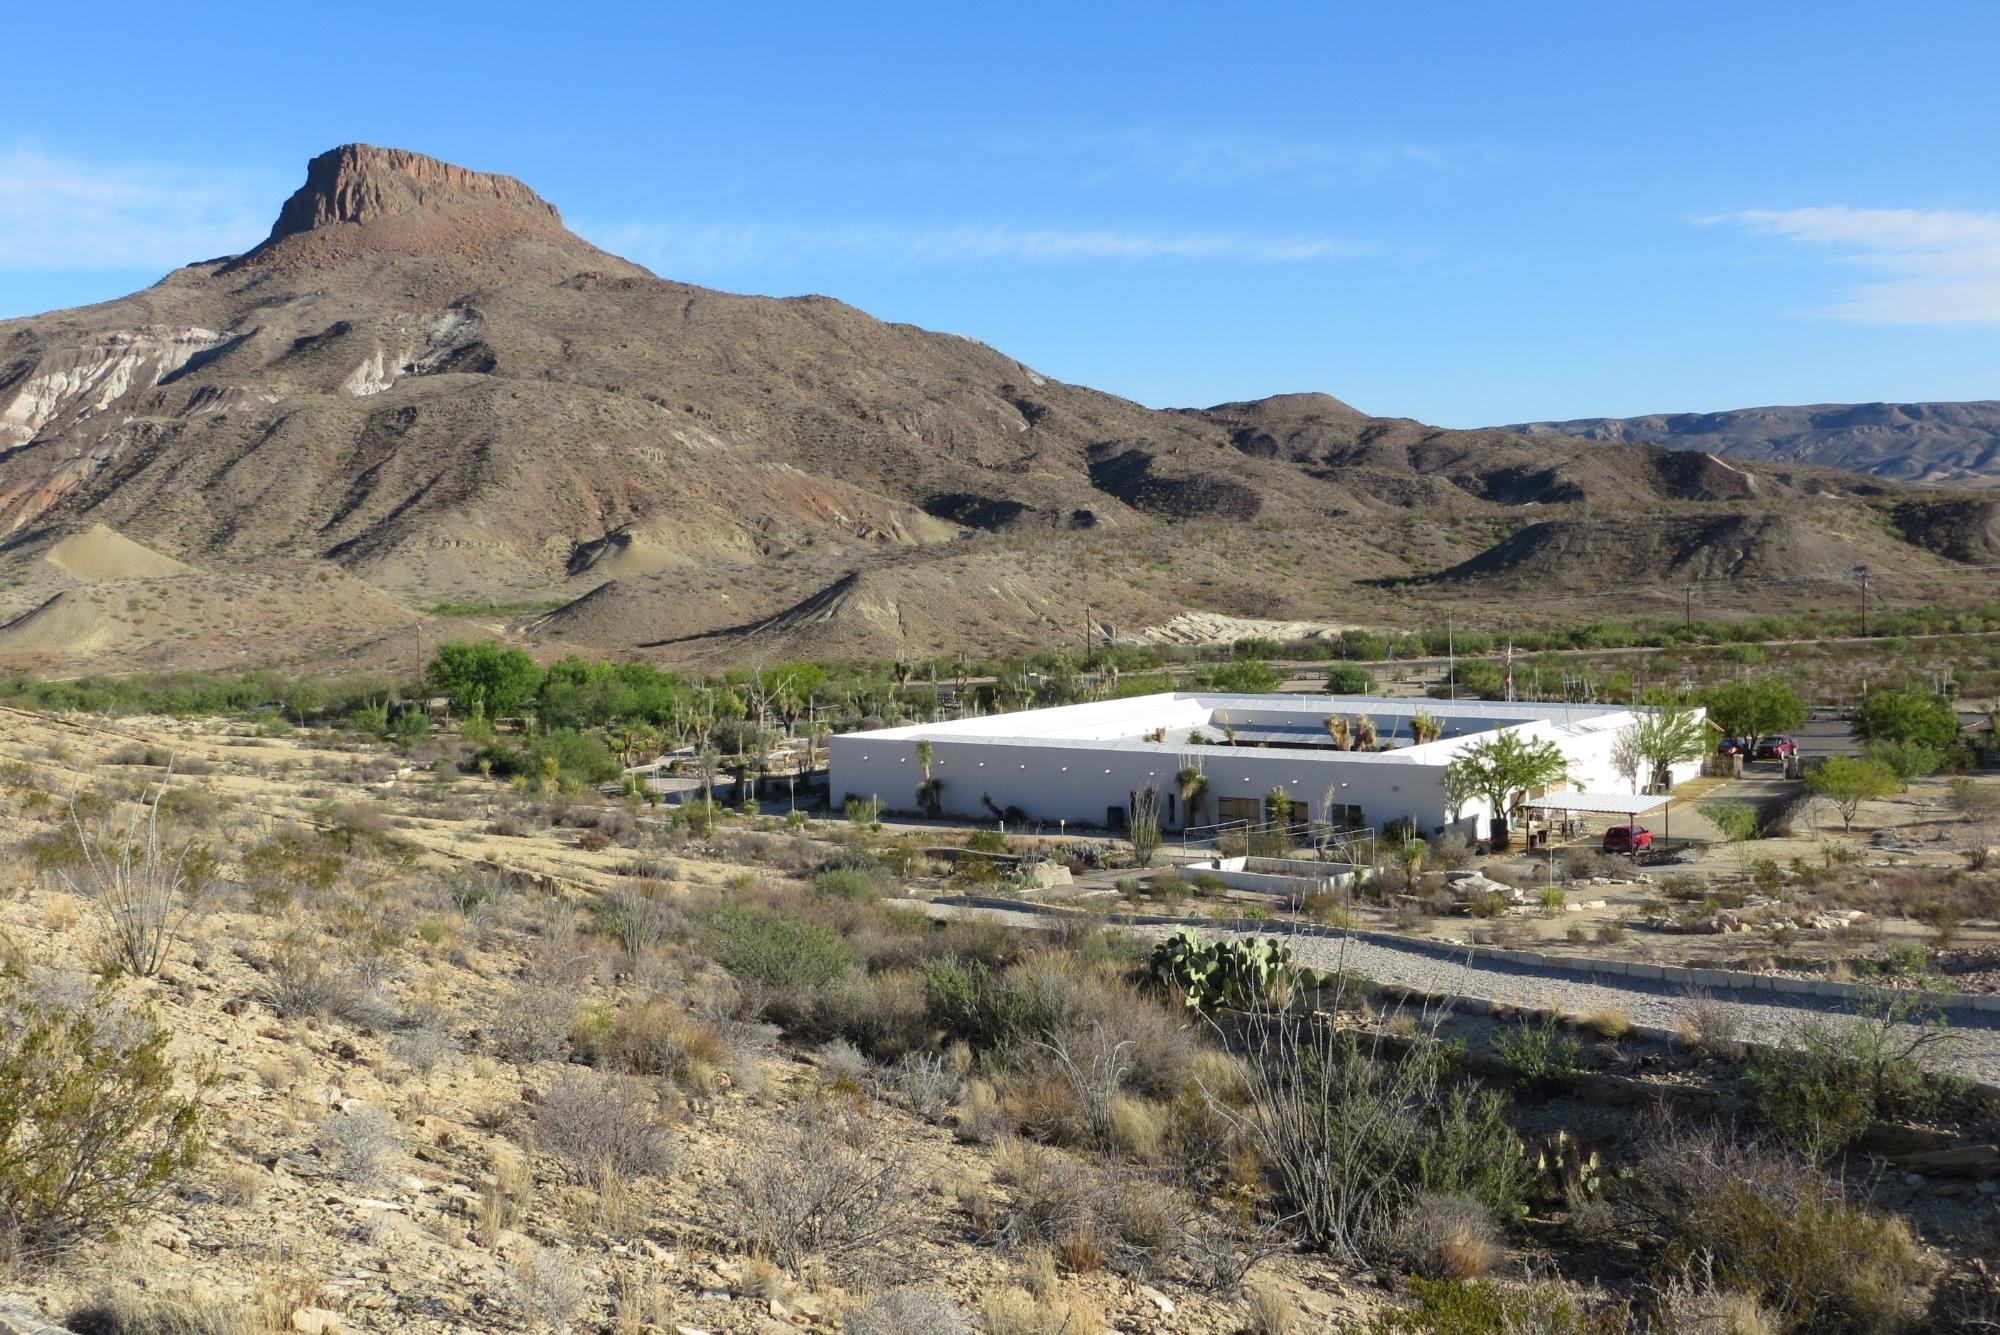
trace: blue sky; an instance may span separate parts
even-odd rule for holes
[[[671,277],[749,293],[829,293],[881,316],[979,337],[1046,373],[1166,407],[1321,389],[1367,410],[1454,425],[1799,402],[2000,397],[2000,110],[1989,63],[2000,42],[2000,7],[1981,4],[1617,4],[1596,4],[819,6],[523,5],[367,7],[98,5],[81,34],[75,12],[42,5],[11,16],[8,111],[0,121],[0,317],[97,300],[149,283],[174,264],[254,245],[314,153],[350,139],[399,146],[523,178],[586,236]]]

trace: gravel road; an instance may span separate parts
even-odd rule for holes
[[[1290,938],[1295,960],[1305,968],[1349,970],[1384,984],[1578,1013],[1622,1009],[1636,1024],[1672,1030],[1687,1010],[1688,1000],[1673,986],[1625,977],[1580,975],[1572,971],[1458,957],[1445,958],[1415,946],[1349,937],[1298,935]],[[1816,1014],[1837,1014],[1846,1009],[1834,1000],[1718,988],[1713,999],[1738,1016],[1744,1038],[1774,1042],[1797,1023]],[[2000,1014],[1952,1012],[1951,1070],[1989,1084],[2000,1084]],[[1047,924],[1047,917],[1032,912],[935,903],[929,907],[934,916],[988,916],[1025,927]],[[1173,928],[1138,923],[1128,928],[1136,935],[1154,939],[1168,935]],[[1269,931],[1250,933],[1204,927],[1205,932],[1223,937],[1271,935]]]

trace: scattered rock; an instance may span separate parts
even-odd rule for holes
[[[291,1329],[304,1335],[335,1335],[340,1329],[339,1315],[329,1310],[315,1307],[304,1307],[293,1312],[290,1319]]]

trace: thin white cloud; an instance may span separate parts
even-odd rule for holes
[[[1751,210],[1700,220],[1706,222],[1731,222],[1756,233],[1828,249],[1845,262],[1872,272],[1876,277],[1853,286],[1843,298],[1819,312],[1833,318],[1880,324],[2000,324],[2000,214],[1949,210],[1883,209],[1830,206],[1781,210]]]
[[[1147,125],[1057,137],[1033,134],[992,135],[981,141],[988,149],[1010,158],[1034,158],[1043,171],[1072,171],[1084,185],[1100,187],[1150,181],[1177,187],[1254,187],[1268,184],[1288,189],[1331,189],[1386,175],[1457,173],[1489,166],[1497,159],[1492,151],[1401,140],[1295,138],[1264,133],[1187,133]]]
[[[711,269],[786,262],[815,255],[848,254],[911,264],[998,260],[1045,262],[1103,260],[1129,262],[1166,260],[1286,263],[1346,259],[1372,253],[1373,247],[1333,237],[1307,234],[1269,235],[1211,231],[1160,232],[1113,229],[1027,228],[991,225],[925,227],[732,224],[659,221],[582,227],[586,235],[605,248],[663,270],[682,268]]]
[[[288,187],[267,176],[237,171],[202,171],[158,165],[94,163],[49,155],[32,149],[0,150],[0,269],[47,270],[98,268],[164,269],[245,249],[263,237]]]

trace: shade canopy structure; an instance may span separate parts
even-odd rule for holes
[[[1637,794],[1598,792],[1565,792],[1546,794],[1528,800],[1524,805],[1533,809],[1633,816],[1653,811],[1668,805],[1673,800],[1668,794]]]

